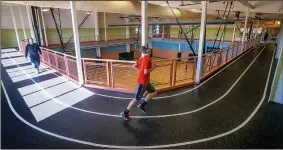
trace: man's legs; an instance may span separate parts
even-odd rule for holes
[[[121,113],[122,117],[126,120],[131,120],[130,116],[129,118],[129,113],[132,108],[138,104],[138,102],[141,98],[145,91],[143,88],[143,85],[139,84],[138,83],[137,91],[135,97],[129,104],[126,110],[125,110]]]
[[[30,55],[30,60],[32,64],[33,64],[35,69],[38,74],[39,72],[40,60],[39,56],[34,55]]]
[[[146,96],[145,100],[140,104],[138,105],[138,109],[139,108],[144,112],[146,112],[145,105],[151,100],[152,100],[153,97],[157,95],[157,93],[154,87],[151,83],[148,83],[145,88],[145,89],[148,93]]]
[[[39,57],[35,60],[37,73],[39,73],[40,62],[40,58]]]

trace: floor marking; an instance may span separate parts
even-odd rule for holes
[[[1,84],[9,106],[11,110],[17,118],[27,125],[31,127],[36,130],[49,135],[55,137],[72,142],[93,146],[99,147],[112,148],[160,148],[164,148],[181,146],[199,143],[213,140],[233,133],[237,131],[246,125],[253,117],[257,112],[265,99],[268,86],[269,78],[270,78],[271,68],[273,63],[274,57],[272,57],[272,58],[268,75],[266,82],[266,83],[262,98],[256,108],[244,122],[235,128],[226,132],[210,137],[192,141],[183,142],[179,143],[162,145],[146,146],[127,146],[109,145],[101,144],[85,141],[59,135],[40,128],[30,123],[23,118],[17,113],[12,105],[3,82],[1,80]]]
[[[208,104],[201,107],[197,109],[191,111],[179,113],[172,114],[166,115],[145,116],[130,116],[133,118],[138,118],[142,119],[149,118],[162,118],[179,116],[186,115],[200,111],[210,106],[224,98],[234,87],[239,81],[246,72],[260,55],[263,51],[265,49],[265,45],[262,50],[260,52],[254,59],[250,64],[240,76],[228,90],[222,96]],[[105,116],[111,117],[115,117],[119,118],[122,116],[118,115],[105,113],[91,111],[79,108],[66,104],[55,98],[53,98],[54,101],[64,106],[80,111],[93,114]],[[45,90],[32,79],[31,79],[39,88],[40,89],[44,91],[47,95],[47,96],[52,97]],[[24,69],[23,72],[25,72]],[[14,61],[13,59],[12,61]]]
[[[51,95],[46,91],[44,87],[40,86],[31,76],[31,75],[26,73],[26,71],[21,68],[14,60],[10,58],[11,55],[5,53],[13,62],[14,64],[18,66],[18,67],[29,79],[33,81],[34,85],[38,87],[40,90],[41,93],[42,91],[45,95],[42,96],[47,96],[50,100],[51,98],[51,102],[53,101],[57,103],[62,104],[55,107],[53,104],[53,109],[57,110],[52,112],[50,111],[42,113],[43,110],[47,110],[45,109],[37,110],[37,108],[35,107],[30,108],[35,118],[38,122],[59,112],[71,106],[71,105],[64,103],[59,100],[58,101],[59,97],[55,97]],[[80,86],[73,82],[69,82],[69,86],[71,86],[74,88],[79,88],[76,90],[82,90],[79,92],[84,94],[80,97],[81,98],[85,98],[83,99],[76,98],[78,99],[75,99],[69,100],[70,103],[75,104],[89,97],[90,97],[93,95],[95,95],[88,90],[83,88],[80,88]],[[35,77],[36,77],[42,74],[37,74]],[[50,105],[50,101],[47,103],[45,103]],[[45,106],[40,105],[41,107],[41,108]],[[24,99],[26,103],[26,101],[23,96],[23,100]],[[27,102],[26,104],[29,106]],[[79,96],[79,94],[76,95]],[[61,107],[64,106],[66,107]]]
[[[196,89],[197,89],[207,82],[214,77],[220,73],[228,67],[234,63],[239,59],[243,57],[247,53],[253,49],[256,47],[251,48],[251,49],[246,51],[239,55],[242,55],[240,56],[236,59],[234,60],[226,66],[217,72],[206,80],[200,84],[193,88],[183,92],[167,96],[159,97],[154,97],[153,99],[157,100],[158,99],[163,99],[167,98],[174,97],[185,94],[186,93],[188,93]],[[130,97],[121,97],[106,95],[93,92],[93,94],[104,97],[112,98],[117,99],[131,100],[134,98]],[[42,65],[46,66],[47,67],[46,65],[42,63]],[[58,76],[57,74],[53,73],[54,74],[57,76]]]

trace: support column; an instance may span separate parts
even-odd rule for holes
[[[249,14],[250,13],[246,12],[246,16],[245,21],[244,29],[241,42],[242,43],[241,52],[242,52],[244,47],[243,44],[245,40],[246,31],[247,27],[248,18]]]
[[[234,43],[235,39],[235,35],[236,27],[236,23],[235,21],[234,26],[232,38],[232,43]]]
[[[19,49],[20,49],[20,45],[18,32],[15,19],[13,9],[11,5],[10,8],[10,9],[12,16],[13,23],[16,35],[16,37]]]
[[[43,12],[41,12],[42,23],[44,31],[45,45],[46,46],[48,46],[48,41],[47,36],[46,29],[45,25]]]
[[[149,37],[152,38],[153,36],[152,29],[153,31],[153,26],[151,25],[150,24],[148,28],[149,30]]]
[[[276,102],[282,104],[283,104],[282,90],[283,88],[283,52],[283,26],[282,22],[280,27],[281,27],[280,31],[277,36],[277,49],[276,53],[274,57],[276,57],[273,59],[277,59],[276,65],[275,65],[276,67],[272,81],[271,89],[268,102],[271,101]]]
[[[37,10],[37,17],[38,19],[37,20],[39,25],[38,28],[40,36],[41,45],[45,45],[44,44],[42,33],[41,22],[40,16],[41,12],[41,10],[39,7]]]
[[[99,33],[99,22],[98,13],[96,10],[94,13],[94,20],[95,34],[95,40],[98,41],[100,40]]]
[[[201,23],[200,30],[199,47],[197,61],[196,79],[196,83],[199,84],[200,82],[202,70],[202,58],[205,41],[206,26],[207,10],[207,1],[203,1],[201,2],[202,6],[202,10]]]
[[[100,58],[101,56],[101,51],[100,47],[97,47],[96,50],[96,56]]]
[[[142,24],[141,25],[142,28],[141,33],[142,31],[141,36],[142,36],[141,41],[141,46],[143,46],[147,45],[148,41],[148,15],[147,11],[148,13],[147,7],[148,9],[148,2],[146,1],[142,1],[142,5],[141,9],[142,7],[141,14],[142,14],[141,21]]]
[[[24,35],[24,39],[27,39],[27,37],[24,25],[22,14],[21,9],[19,4],[18,9],[19,7],[19,11],[21,22]]]
[[[130,39],[130,31],[129,26],[126,26],[126,39]],[[126,44],[126,52],[130,52],[130,45],[129,40]],[[126,23],[129,23],[130,19],[129,21],[129,18],[127,18],[125,19]]]
[[[31,34],[31,39],[32,37],[35,42],[36,42],[35,36],[32,23],[31,15],[31,11],[30,6],[26,5],[26,9],[28,18],[29,26]]]
[[[107,41],[107,32],[106,19],[106,15],[104,11],[104,22],[105,36],[105,41]]]
[[[221,39],[222,43],[224,41],[225,37],[225,31],[224,29],[223,35]]]
[[[76,58],[77,66],[78,76],[79,84],[82,85],[84,84],[83,75],[82,67],[81,54],[80,48],[79,35],[77,21],[76,5],[76,1],[70,1],[71,13],[72,19],[72,23],[74,39],[74,45],[76,54]]]

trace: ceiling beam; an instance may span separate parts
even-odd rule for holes
[[[141,15],[141,3],[137,1],[77,1],[76,6],[77,10],[92,11],[104,12],[111,13],[115,13],[131,15]],[[14,4],[25,5],[35,6],[42,7],[50,7],[55,8],[70,9],[70,6],[68,1],[2,1],[2,3]],[[159,5],[148,4],[148,15],[152,17],[159,17],[167,19],[174,19],[174,17],[171,12],[171,10],[167,7],[157,6]],[[201,13],[196,13],[188,11],[187,10],[174,8],[174,11],[179,19],[183,20],[190,19],[198,19],[201,17]],[[214,19],[217,18],[213,15],[207,15],[208,20],[209,19]]]
[[[108,27],[113,27],[130,26],[139,26],[142,24],[138,22],[134,22],[132,23],[115,24],[109,24]],[[168,22],[150,22],[147,24],[152,25],[179,25],[176,21],[172,21]],[[179,22],[181,26],[182,25],[200,25],[200,21],[199,20],[195,21],[197,20],[192,20],[188,21],[181,21]],[[207,25],[213,25],[224,24],[224,20],[207,20]],[[225,23],[228,24],[234,24],[234,21],[233,20],[229,20]]]
[[[253,9],[256,8],[252,5],[246,0],[239,0],[237,1],[246,7],[248,7],[249,9]]]

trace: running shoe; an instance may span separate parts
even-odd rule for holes
[[[140,104],[138,104],[137,107],[140,108],[145,114],[147,112],[145,108],[145,107]]]
[[[119,114],[121,115],[123,119],[129,121],[133,119],[128,115],[130,114],[126,114],[123,112]]]

